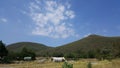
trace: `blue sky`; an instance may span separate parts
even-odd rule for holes
[[[35,42],[44,44],[50,46],[58,46],[72,42],[78,40],[91,34],[96,34],[106,36],[120,36],[120,0],[0,0],[0,40],[3,40],[4,43],[9,44],[13,43],[26,41],[31,42]]]

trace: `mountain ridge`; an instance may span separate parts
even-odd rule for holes
[[[51,54],[58,53],[66,54],[71,52],[76,53],[74,52],[80,51],[87,52],[91,50],[95,50],[95,51],[99,49],[100,50],[105,49],[103,48],[114,49],[114,50],[117,49],[117,51],[120,46],[120,37],[109,37],[97,35],[91,34],[93,35],[90,35],[79,40],[60,46],[56,47],[51,47],[41,44],[38,43],[37,46],[38,44],[37,48],[39,49],[35,50],[34,50],[37,54],[41,55],[42,54],[43,56],[43,53],[47,53]],[[15,46],[17,46],[19,45],[14,44],[15,45],[13,46],[13,43],[11,46],[12,46],[14,47],[15,47],[15,51],[17,50],[16,47]],[[11,49],[9,45],[7,46],[8,50],[12,50],[12,48]],[[32,44],[37,45],[35,44],[31,42],[32,43],[28,42],[30,43],[26,45],[31,45]],[[23,44],[17,43],[18,44],[21,46],[23,46]],[[32,46],[32,50],[33,49],[36,47]],[[40,48],[39,46],[40,44]],[[19,48],[18,49],[19,51]]]

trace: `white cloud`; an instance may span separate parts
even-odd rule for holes
[[[1,17],[0,22],[6,23],[8,20],[6,18],[2,18]]]
[[[71,5],[68,3],[65,4],[57,2],[58,1],[50,0],[36,0],[35,2],[31,2],[29,7],[30,11],[30,14],[29,14],[32,19],[35,23],[34,24],[36,25],[32,32],[32,34],[37,35],[45,36],[53,38],[66,38],[71,36],[75,36],[75,34],[76,36],[75,31],[72,26],[74,26],[69,22],[67,21],[69,21],[75,17],[75,15],[74,11],[70,10]]]

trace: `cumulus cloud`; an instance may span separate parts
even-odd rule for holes
[[[33,35],[38,35],[45,36],[53,38],[67,38],[71,36],[75,36],[76,35],[75,33],[75,29],[74,31],[73,26],[70,22],[70,20],[74,18],[75,16],[75,12],[70,9],[71,5],[68,3],[61,3],[57,1],[53,0],[35,0],[35,2],[31,2],[29,7],[30,13],[31,14],[29,14],[31,18],[34,22],[35,26],[32,32]]]
[[[1,22],[5,23],[5,22],[9,21],[5,18],[1,18],[0,21]]]

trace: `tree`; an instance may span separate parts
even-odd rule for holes
[[[104,59],[111,60],[113,56],[110,49],[104,49],[101,51],[102,59]]]
[[[1,40],[0,43],[0,59],[4,59],[4,57],[8,55],[8,50],[6,49],[5,45]]]
[[[104,59],[109,60],[110,60],[114,57],[112,53],[112,50],[107,48],[102,48],[104,49],[99,50],[97,54],[96,53],[96,58],[100,60],[106,60]]]
[[[20,58],[23,59],[25,57],[32,57],[32,60],[35,60],[36,55],[33,51],[28,49],[24,47],[21,52],[20,54]]]
[[[59,52],[53,52],[52,56],[57,57],[63,57],[64,56],[63,53]]]
[[[78,56],[74,53],[67,53],[69,54],[65,54],[66,59],[67,58],[76,59],[76,56]]]
[[[88,56],[86,57],[91,58],[95,58],[95,51],[93,50],[88,51],[88,55],[87,53]]]

